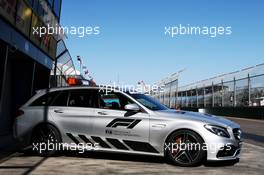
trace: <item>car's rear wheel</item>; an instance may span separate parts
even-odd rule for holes
[[[41,156],[50,156],[54,154],[57,150],[61,148],[61,144],[60,143],[62,142],[60,134],[58,130],[53,126],[49,124],[42,124],[33,130],[31,142],[32,144],[32,151],[38,155]]]
[[[203,140],[196,132],[189,130],[183,129],[185,130],[180,130],[176,131],[169,136],[166,142],[165,147],[166,155],[172,163],[181,166],[196,166],[202,163],[206,155],[206,150],[203,150],[204,141]]]

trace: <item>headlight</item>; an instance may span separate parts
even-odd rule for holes
[[[219,136],[225,137],[229,138],[230,136],[226,128],[220,127],[221,126],[211,125],[204,125],[205,128],[209,131]]]

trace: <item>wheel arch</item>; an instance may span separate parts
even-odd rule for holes
[[[41,122],[39,123],[32,128],[30,136],[30,142],[32,142],[32,137],[35,130],[39,128],[38,127],[46,125],[49,125],[56,129],[59,134],[59,135],[62,141],[62,135],[60,131],[56,125],[54,123],[50,122]]]
[[[205,140],[201,135],[200,133],[192,129],[188,128],[180,128],[176,129],[170,132],[166,137],[165,142],[166,142],[171,135],[176,132],[183,130],[188,130],[193,132],[200,136],[204,143],[205,141]]]
[[[205,139],[200,135],[202,134],[198,134],[200,133],[192,129],[188,128],[179,128],[177,129],[176,129],[170,132],[166,137],[165,142],[164,140],[164,145],[163,150],[165,150],[165,144],[169,138],[172,134],[178,131],[184,130],[188,130],[193,132],[200,136],[203,142],[204,143],[205,143]],[[166,151],[164,151],[164,156],[166,156]],[[206,160],[207,158],[207,150],[206,152]]]

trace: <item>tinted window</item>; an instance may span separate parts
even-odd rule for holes
[[[68,96],[68,91],[62,91],[53,101],[51,105],[54,106],[67,106]]]
[[[149,109],[154,110],[164,110],[169,109],[151,97],[143,94],[130,94],[133,98],[143,105]]]
[[[122,94],[120,93],[111,92],[105,93],[103,91],[100,95],[100,108],[108,109],[119,110],[124,110],[124,106],[128,104],[129,104],[134,102]]]
[[[117,95],[115,94],[101,94],[101,101],[102,99],[101,106],[102,108],[111,109],[119,109],[121,108],[120,101]]]
[[[96,90],[90,90],[85,89],[81,90],[71,90],[70,93],[68,104],[68,106],[79,107],[91,107],[95,108],[98,107],[98,94]]]
[[[51,92],[44,95],[40,97],[33,102],[32,103],[30,106],[46,106],[50,105],[53,100],[60,92],[58,91],[54,92]]]

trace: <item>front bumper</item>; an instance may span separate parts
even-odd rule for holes
[[[242,144],[243,143],[240,137],[241,136],[241,132],[239,137],[237,137],[237,130],[241,130],[238,128],[234,128],[236,129],[230,128],[228,128],[228,131],[230,135],[230,138],[227,138],[210,134],[207,135],[206,143],[210,145],[216,145],[213,147],[208,147],[207,152],[207,160],[209,161],[232,160],[239,159],[241,154]]]
[[[232,160],[240,158],[242,146],[242,141],[236,142],[237,141],[233,142],[227,141],[229,142],[222,143],[220,143],[225,145],[222,145],[213,149],[212,148],[208,148],[207,151],[207,160],[213,160],[211,161],[222,160]]]
[[[217,158],[222,160],[223,159],[234,159],[239,158],[241,150],[241,148],[242,142],[241,145],[238,146],[230,145],[222,147],[221,150],[218,151],[216,155]]]

